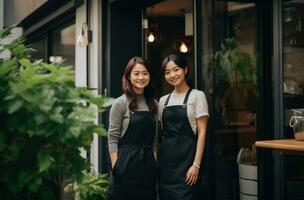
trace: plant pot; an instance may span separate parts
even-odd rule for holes
[[[238,165],[239,171],[239,178],[240,196],[240,200],[253,200],[257,199],[258,192],[257,187],[258,178],[257,177],[257,166],[253,165],[243,164],[239,163]]]
[[[255,195],[253,196],[240,193],[240,200],[258,200],[258,197]]]
[[[257,166],[254,165],[244,164],[239,163],[238,165],[239,169],[239,177],[246,179],[252,180],[256,180],[258,179],[257,176]]]

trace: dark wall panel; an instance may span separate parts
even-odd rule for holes
[[[110,69],[109,70],[110,77],[105,77],[109,79],[108,83],[110,87],[110,95],[115,98],[121,94],[121,78],[125,67],[129,59],[140,54],[141,32],[141,8],[135,4],[129,4],[125,1],[118,1],[110,4],[110,8],[109,33],[109,41],[108,45],[109,51],[109,66],[105,66]]]

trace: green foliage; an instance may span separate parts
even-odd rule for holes
[[[94,124],[94,120],[98,110],[101,111],[106,99],[94,95],[85,88],[75,88],[74,73],[70,67],[66,67],[61,64],[49,64],[39,60],[31,60],[29,55],[30,49],[25,46],[22,39],[17,39],[10,44],[0,47],[0,49],[8,49],[12,55],[10,59],[0,59],[0,175],[0,189],[1,199],[62,199],[64,179],[80,180],[83,175],[82,171],[90,167],[89,161],[80,155],[80,148],[89,149],[92,141],[93,133],[105,136],[106,132],[103,126]],[[0,33],[0,40],[8,36],[11,29],[6,29]]]
[[[256,77],[255,59],[247,53],[238,48],[236,41],[232,38],[226,38],[221,45],[221,49],[214,54],[209,61],[208,70],[209,72],[213,72],[215,79],[215,84],[228,83],[228,85],[232,85],[239,82],[254,82]]]
[[[82,180],[71,183],[66,186],[65,189],[66,192],[71,192],[76,193],[77,196],[79,200],[105,200],[107,196],[108,190],[107,190],[109,182],[109,178],[108,174],[107,174],[106,174],[84,173]]]

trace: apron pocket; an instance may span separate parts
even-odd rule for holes
[[[114,176],[117,177],[122,175],[124,170],[123,167],[124,169],[124,162],[126,162],[126,161],[125,157],[124,152],[123,150],[119,150],[117,154],[117,158],[116,162],[113,167],[112,170]]]

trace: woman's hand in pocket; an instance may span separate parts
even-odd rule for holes
[[[113,170],[116,164],[117,160],[117,152],[113,153],[111,153],[110,156],[111,161],[112,169]]]

